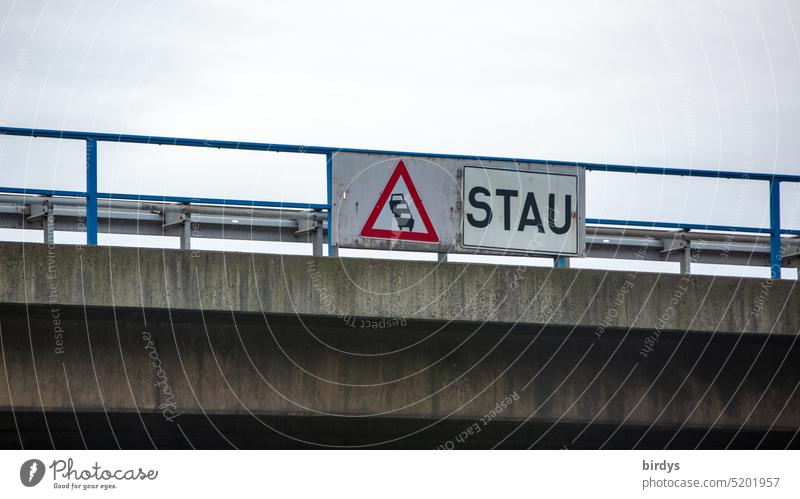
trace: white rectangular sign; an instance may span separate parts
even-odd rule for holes
[[[463,176],[463,246],[530,253],[574,255],[579,254],[578,193],[578,177],[573,175],[465,166]]]

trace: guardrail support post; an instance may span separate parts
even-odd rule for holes
[[[782,259],[780,209],[780,180],[771,179],[770,183],[770,261],[771,279],[780,279],[781,275]]]
[[[691,252],[691,248],[689,244],[687,244],[682,251],[680,262],[680,275],[691,275],[691,265],[692,261]]]
[[[181,224],[180,241],[180,249],[187,250],[191,249],[191,232],[192,234],[191,220],[190,216],[185,218]]]
[[[94,139],[86,139],[86,229],[87,245],[96,247],[98,238],[98,208],[97,185],[97,141]]]
[[[44,243],[49,245],[54,244],[55,218],[54,207],[48,203],[46,206],[46,215],[43,221],[44,225]]]
[[[314,223],[318,224],[313,232],[312,253],[313,256],[322,256],[323,250],[323,226],[322,222],[316,221]]]

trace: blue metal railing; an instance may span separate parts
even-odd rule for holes
[[[800,175],[777,174],[617,165],[564,161],[555,161],[507,157],[455,155],[413,152],[338,148],[328,147],[151,136],[7,127],[0,127],[0,135],[82,140],[86,142],[86,191],[72,191],[0,187],[0,192],[9,193],[74,197],[84,197],[87,204],[87,245],[97,245],[97,211],[98,199],[119,199],[245,206],[299,208],[327,210],[330,218],[332,202],[332,163],[334,154],[341,152],[384,154],[396,156],[422,156],[440,158],[466,159],[476,161],[509,161],[548,165],[567,164],[581,167],[590,171],[764,181],[769,182],[770,228],[651,221],[587,218],[586,222],[592,224],[651,227],[770,234],[770,266],[772,278],[780,278],[782,257],[781,234],[800,235],[800,230],[780,228],[780,183],[785,182],[800,182]],[[326,182],[327,200],[324,204],[255,200],[249,200],[143,195],[124,193],[97,192],[97,148],[99,142],[110,142],[275,152],[285,152],[326,155]],[[332,242],[329,237],[328,246],[332,254]]]

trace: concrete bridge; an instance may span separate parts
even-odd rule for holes
[[[796,447],[800,416],[800,292],[791,281],[410,261],[395,261],[173,250],[8,243],[0,245],[0,444],[6,447],[255,447],[368,446],[433,448],[534,447],[573,448]]]

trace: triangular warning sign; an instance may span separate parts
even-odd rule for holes
[[[362,237],[436,243],[439,239],[405,165],[401,159],[397,165],[380,195],[361,232]]]

